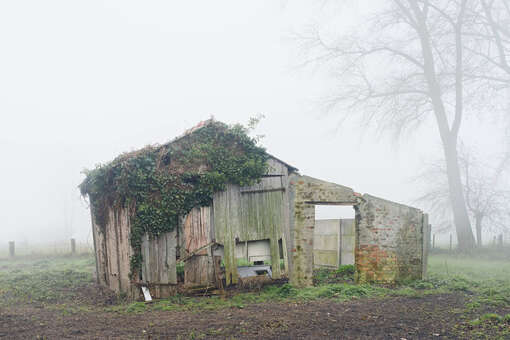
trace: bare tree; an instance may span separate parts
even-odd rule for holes
[[[494,81],[504,88],[510,86],[510,2],[507,0],[480,0],[481,14],[475,12],[470,14],[477,19],[478,27],[470,33],[477,38],[478,43],[478,48],[470,49],[470,52],[482,58],[486,63],[491,72],[487,75],[479,74],[478,77],[489,76],[490,80]]]
[[[374,124],[381,130],[392,130],[398,137],[405,131],[412,131],[430,118],[434,120],[442,143],[447,173],[448,196],[452,209],[460,249],[470,249],[475,243],[462,184],[457,150],[459,134],[466,113],[487,112],[502,89],[508,85],[510,78],[502,71],[506,69],[504,62],[508,56],[509,40],[501,37],[506,33],[506,28],[502,27],[510,15],[489,16],[500,6],[506,7],[506,0],[501,0],[499,5],[493,0],[390,0],[388,6],[380,11],[363,27],[356,27],[356,32],[343,36],[325,33],[321,27],[313,27],[310,31],[298,36],[301,45],[307,56],[303,65],[313,64],[326,65],[341,82],[333,94],[326,102],[327,109],[338,109],[346,115],[361,111],[363,121],[367,124]]]
[[[460,154],[459,160],[462,176],[463,188],[470,217],[475,227],[478,247],[482,245],[482,236],[484,231],[510,231],[510,211],[508,205],[510,201],[510,189],[501,170],[501,164],[507,160],[503,157],[499,160],[497,166],[491,166],[485,163],[464,149]],[[444,184],[447,180],[446,171],[443,160],[430,165],[426,171],[419,178],[426,186],[426,191],[423,196],[419,197],[418,201],[433,212],[437,223],[437,231],[445,231],[452,223],[452,211],[447,188]]]

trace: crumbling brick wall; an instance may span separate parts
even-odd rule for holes
[[[407,279],[421,279],[423,274],[423,222],[424,214],[418,209],[385,200],[365,194],[356,207],[356,249],[355,253],[356,271],[356,278],[358,282],[373,282],[392,283]]]
[[[313,284],[313,254],[315,219],[315,205],[325,204],[342,205],[353,205],[356,211],[355,228],[355,255],[356,277],[357,283],[370,282],[393,283],[407,279],[419,279],[423,278],[426,268],[427,249],[424,240],[428,240],[428,227],[427,216],[418,209],[368,195],[361,196],[349,188],[319,180],[306,176],[293,175],[290,180],[289,191],[290,215],[289,213],[290,243],[289,261],[290,267],[290,282],[297,286],[309,286]]]

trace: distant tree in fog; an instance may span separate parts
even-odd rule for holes
[[[506,162],[506,158],[502,158],[498,161],[496,166],[490,166],[468,152],[462,149],[459,153],[459,161],[461,172],[461,179],[466,200],[467,207],[471,221],[475,227],[476,237],[478,246],[482,246],[482,236],[485,231],[510,231],[510,189],[503,170],[502,164]],[[452,224],[452,209],[448,193],[446,169],[443,160],[430,165],[418,179],[424,183],[426,188],[425,193],[417,200],[433,214],[436,221],[436,228],[439,232],[447,230]]]
[[[479,76],[487,76],[489,80],[493,80],[500,84],[501,87],[509,87],[510,83],[510,1],[506,0],[480,0],[481,9],[482,9],[480,17],[477,21],[478,29],[469,32],[473,37],[477,38],[478,45],[476,49],[471,48],[470,52],[482,58],[486,63],[491,72],[484,75],[479,73]],[[475,11],[470,14],[475,18],[478,18],[478,8],[474,6]]]
[[[510,42],[509,29],[510,12],[507,0],[391,0],[367,22],[354,28],[353,34],[338,34],[317,26],[297,37],[306,56],[303,65],[316,64],[326,67],[339,82],[332,95],[326,102],[327,109],[336,109],[343,113],[344,117],[350,117],[361,111],[361,119],[368,125],[375,124],[380,131],[390,130],[397,136],[412,131],[426,121],[433,119],[442,143],[446,176],[447,198],[452,211],[459,247],[464,250],[475,246],[475,239],[472,231],[459,162],[458,147],[459,132],[466,114],[484,114],[497,111],[504,100],[510,84],[508,61],[510,54]]]

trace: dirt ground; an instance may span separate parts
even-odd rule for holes
[[[202,296],[187,297],[182,295],[149,304],[121,300],[115,293],[94,283],[91,273],[95,264],[92,257],[80,257],[37,259],[21,259],[17,261],[0,261],[0,339],[399,339],[510,339],[510,268],[507,261],[475,261],[442,256],[429,258],[430,270],[435,278],[398,287],[362,286],[338,282],[340,277],[316,273],[316,287],[297,289],[283,283],[245,292],[241,286],[227,290],[223,296],[206,297]]]
[[[13,339],[192,339],[232,338],[239,339],[312,339],[325,338],[348,339],[428,339],[459,338],[453,335],[453,326],[461,321],[455,312],[455,308],[461,308],[465,303],[463,295],[446,294],[414,298],[400,297],[381,299],[364,299],[345,302],[336,302],[332,300],[318,300],[305,303],[264,303],[248,305],[241,309],[235,308],[199,312],[169,311],[149,311],[129,314],[106,311],[101,309],[68,315],[63,314],[61,310],[30,305],[5,308],[0,311],[0,338]]]

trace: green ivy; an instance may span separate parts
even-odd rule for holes
[[[131,225],[130,242],[135,254],[131,258],[131,277],[135,278],[139,274],[142,260],[141,246],[143,236],[146,232],[152,237],[157,237],[162,234],[173,230],[178,226],[179,218],[186,215],[194,207],[211,205],[214,192],[223,191],[227,183],[237,184],[243,186],[255,184],[267,171],[267,162],[268,156],[264,148],[258,146],[257,140],[247,135],[248,129],[240,125],[229,126],[218,122],[213,122],[176,141],[162,146],[149,146],[137,151],[121,155],[110,163],[98,166],[93,170],[85,171],[86,179],[79,185],[82,195],[88,195],[96,223],[104,233],[110,209],[125,208],[131,212]]]

